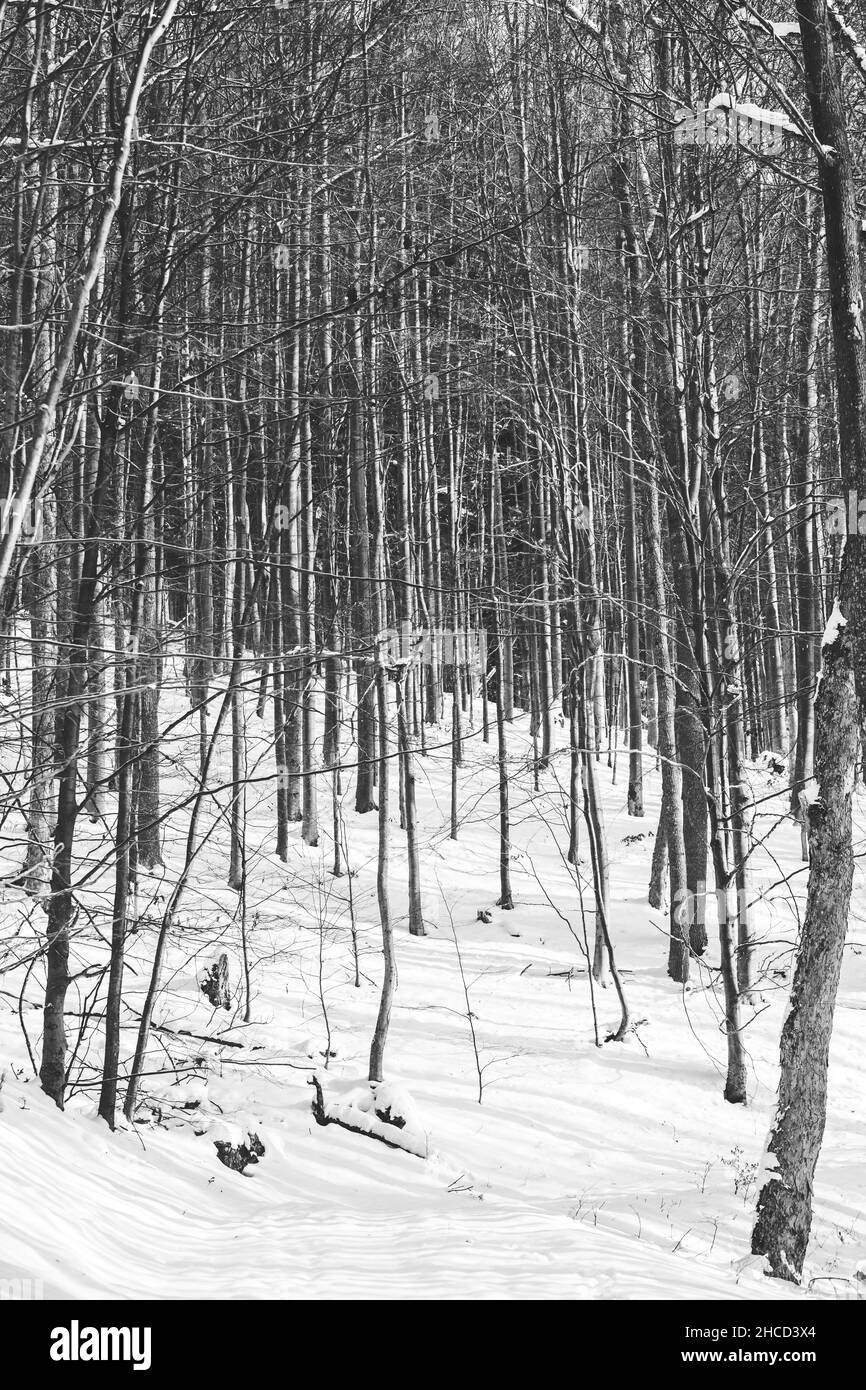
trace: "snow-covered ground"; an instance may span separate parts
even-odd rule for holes
[[[750,1105],[733,1108],[722,1099],[724,1055],[715,942],[685,991],[666,978],[666,915],[649,910],[645,897],[661,781],[648,754],[645,819],[627,817],[623,753],[614,782],[604,754],[600,769],[612,862],[612,934],[637,1030],[624,1042],[595,1044],[579,900],[591,904],[588,862],[579,865],[580,886],[564,858],[567,751],[559,752],[534,793],[526,718],[509,727],[515,911],[499,910],[496,747],[471,730],[460,780],[461,836],[449,840],[450,731],[434,731],[417,766],[427,938],[408,937],[405,856],[394,782],[391,887],[397,932],[399,983],[386,1055],[385,1078],[412,1099],[427,1159],[313,1120],[310,1075],[317,1066],[328,1104],[346,1100],[365,1078],[381,973],[375,863],[376,817],[354,815],[350,784],[343,801],[352,877],[332,878],[330,777],[320,778],[321,847],[306,848],[293,825],[289,863],[275,859],[274,758],[266,751],[272,719],[257,720],[252,693],[248,710],[247,826],[246,934],[252,1019],[245,1025],[239,894],[227,888],[228,832],[224,819],[204,844],[173,932],[136,1124],[110,1133],[96,1115],[99,1045],[86,1037],[71,1067],[72,1093],[65,1114],[46,1101],[33,1074],[17,1013],[25,971],[6,954],[0,986],[0,1278],[41,1279],[48,1297],[735,1298],[805,1298],[809,1293],[762,1277],[748,1257],[755,1180],[772,1106],[792,935],[805,888],[798,828],[785,816],[783,783],[754,770],[758,811],[753,867],[763,984],[748,1031]],[[832,1049],[828,1126],[818,1174],[808,1272],[814,1297],[853,1297],[866,1286],[852,1276],[866,1254],[864,1051],[866,887],[859,867]],[[104,851],[96,829],[82,821],[78,875],[84,879],[72,968],[104,962],[112,872],[94,871]],[[125,1057],[131,1055],[165,888],[160,874],[143,880],[125,978]],[[194,784],[198,736],[189,720],[164,744],[163,802],[189,794]],[[3,942],[25,960],[44,915],[7,888],[0,918]],[[266,1154],[241,1175],[218,1162],[214,1141],[259,1134]],[[198,976],[225,950],[234,1006],[214,1010],[200,993]],[[38,1061],[42,966],[28,978],[21,1012]],[[166,885],[181,866],[188,809],[173,815],[166,832]],[[619,1020],[613,988],[594,992],[601,1040]],[[95,976],[70,990],[69,1009],[86,1012]],[[4,873],[19,863],[11,819],[4,828]],[[357,930],[360,986],[354,987],[350,890]],[[215,787],[229,768],[226,739],[215,769]],[[180,696],[164,697],[163,716],[181,712]],[[482,1096],[467,1009],[467,992],[477,1041]],[[180,1034],[232,1040],[236,1048]]]

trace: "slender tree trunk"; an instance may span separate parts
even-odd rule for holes
[[[370,1082],[381,1082],[383,1078],[384,1053],[388,1035],[391,1011],[396,983],[396,960],[389,900],[389,865],[390,843],[389,808],[389,765],[387,707],[387,680],[384,665],[379,661],[376,668],[376,685],[378,701],[379,745],[379,774],[377,895],[383,943],[383,981],[379,1007],[370,1053],[369,1078]]]
[[[403,776],[409,898],[409,930],[411,935],[422,936],[426,934],[422,911],[421,882],[417,830],[414,758],[409,731],[406,710],[406,684],[409,678],[408,669],[404,676],[397,679],[396,688],[398,731]]]
[[[502,683],[504,662],[503,651],[505,644],[503,640],[500,615],[495,601],[492,609],[494,626],[493,636],[495,661],[497,743],[498,780],[499,788],[499,833],[500,897],[497,904],[505,910],[512,910],[514,905],[510,877],[510,837],[509,794],[504,704]]]
[[[812,262],[812,288],[808,298],[804,340],[798,436],[794,458],[794,500],[795,514],[793,544],[795,563],[796,629],[794,642],[796,675],[797,739],[791,790],[791,810],[800,817],[800,794],[813,772],[814,744],[814,715],[813,704],[816,669],[817,592],[820,588],[820,573],[817,567],[813,535],[815,504],[814,464],[819,452],[818,388],[817,372],[823,282],[821,250],[817,234],[809,234],[809,255]]]

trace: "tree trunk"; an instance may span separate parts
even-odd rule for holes
[[[411,744],[406,711],[406,685],[411,673],[407,670],[406,674],[396,682],[398,735],[403,776],[409,899],[409,931],[411,935],[422,936],[426,934],[422,911],[421,882],[417,834],[414,756]]]
[[[370,1082],[381,1082],[383,1078],[383,1058],[388,1035],[393,998],[396,985],[396,959],[394,950],[393,927],[390,914],[388,872],[390,835],[389,816],[389,776],[386,672],[380,660],[376,668],[376,686],[378,701],[379,747],[379,778],[377,895],[383,943],[383,981],[379,1007],[370,1053],[369,1078]]]
[[[797,1282],[801,1275],[812,1218],[812,1185],[825,1125],[828,1054],[849,909],[853,868],[851,800],[858,754],[861,709],[866,691],[866,537],[847,535],[837,602],[842,621],[825,635],[820,689],[815,706],[815,769],[818,796],[809,809],[809,887],[790,1002],[783,1029],[778,1107],[767,1145],[768,1171],[759,1195],[752,1252],[765,1255],[772,1275]],[[839,434],[843,488],[866,497],[866,363],[859,242],[853,171],[838,64],[825,0],[796,0],[806,78],[816,137],[835,154],[819,159],[832,316]]]

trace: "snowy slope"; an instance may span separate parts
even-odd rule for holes
[[[63,1116],[46,1100],[34,1078],[16,1014],[23,967],[0,978],[0,1102],[0,1275],[43,1279],[47,1295],[80,1297],[805,1298],[806,1292],[762,1278],[747,1260],[756,1168],[770,1118],[791,937],[805,889],[797,828],[784,817],[784,796],[760,804],[756,832],[769,837],[753,863],[756,886],[770,890],[758,916],[766,984],[748,1029],[752,1103],[732,1108],[722,1100],[724,1052],[713,950],[684,992],[666,978],[665,917],[645,906],[660,781],[648,756],[645,820],[626,817],[623,754],[616,783],[603,755],[600,771],[612,854],[613,934],[638,1033],[596,1048],[576,883],[563,857],[567,753],[561,752],[533,792],[526,720],[510,728],[516,911],[498,910],[497,782],[493,748],[473,732],[460,778],[461,834],[449,841],[449,733],[438,730],[417,769],[428,938],[412,939],[406,931],[405,863],[394,786],[392,881],[400,975],[385,1072],[413,1097],[431,1154],[426,1161],[312,1119],[309,1077],[331,1039],[324,1088],[335,1099],[365,1076],[381,968],[375,893],[375,816],[357,817],[344,795],[359,946],[360,988],[353,985],[348,878],[331,878],[329,778],[320,782],[321,845],[308,850],[293,827],[289,864],[274,858],[273,764],[250,695],[248,764],[258,780],[247,791],[247,937],[251,974],[251,1023],[244,1026],[238,895],[226,888],[227,832],[221,824],[202,850],[171,944],[138,1120],[112,1136],[95,1116],[99,1052],[85,1043],[71,1071],[77,1086]],[[863,876],[859,869],[833,1046],[828,1130],[819,1172],[809,1270],[814,1296],[855,1296],[854,1269],[866,1254],[862,1059],[866,1002]],[[138,903],[145,922],[130,944],[124,1053],[131,1055],[159,912],[162,883],[153,877]],[[190,791],[197,744],[191,724],[165,744],[164,799]],[[78,865],[92,922],[103,924],[110,891],[93,828],[82,827],[89,856]],[[221,950],[227,953],[237,1008],[214,1011],[198,990],[197,977]],[[217,1162],[214,1139],[258,1133],[267,1149],[261,1163],[238,1175]],[[23,1014],[38,1058],[40,967],[28,980]],[[21,895],[6,891],[4,927],[20,921],[20,955],[33,936]],[[173,818],[165,839],[169,882],[180,863],[187,810]],[[94,926],[84,925],[74,945],[77,967],[105,960]],[[619,1020],[613,990],[595,991],[601,1037]],[[482,1102],[465,1001],[465,978],[478,1039]],[[242,1043],[234,1049],[178,1034],[183,1031]],[[765,773],[754,772],[757,794],[774,791]],[[225,743],[214,783],[229,768]],[[579,866],[589,904],[588,864]]]

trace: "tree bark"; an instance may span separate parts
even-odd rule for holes
[[[845,543],[837,604],[843,622],[825,635],[820,689],[815,706],[815,769],[818,796],[809,809],[809,885],[790,1002],[783,1029],[778,1104],[767,1147],[768,1171],[759,1195],[752,1252],[765,1256],[771,1274],[797,1283],[801,1276],[812,1219],[812,1187],[825,1125],[829,1046],[849,910],[853,866],[851,804],[859,744],[860,717],[866,688],[866,538],[849,534]],[[825,0],[796,0],[808,93],[816,137],[834,152],[820,159],[835,361],[839,439],[844,487],[866,497],[866,360],[859,244],[859,220],[840,75]]]

